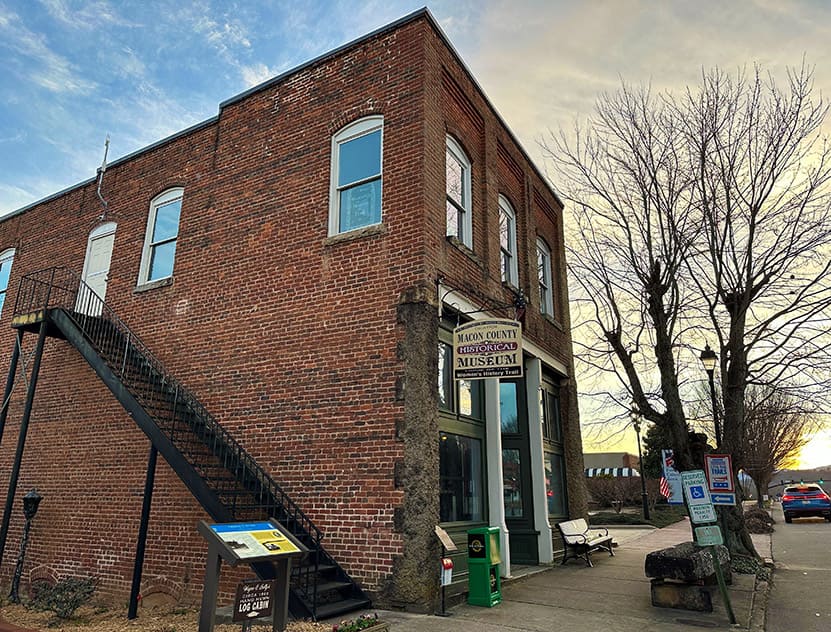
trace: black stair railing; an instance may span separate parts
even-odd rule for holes
[[[15,317],[29,316],[46,318],[51,310],[62,310],[75,324],[96,352],[153,419],[156,424],[206,483],[218,496],[235,521],[274,517],[292,531],[310,550],[309,563],[293,568],[292,586],[311,616],[317,618],[319,572],[322,566],[335,569],[339,585],[348,586],[359,601],[368,601],[362,591],[321,547],[322,533],[250,454],[222,427],[193,395],[169,373],[143,342],[77,274],[67,268],[53,268],[26,275],[21,281],[15,304]]]

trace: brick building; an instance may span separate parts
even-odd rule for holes
[[[308,545],[326,550],[308,557],[313,588],[296,576],[291,609],[323,617],[367,602],[426,611],[437,605],[440,546],[433,529],[440,523],[459,544],[453,590],[465,590],[465,530],[488,524],[501,527],[504,576],[513,564],[549,563],[558,554],[555,521],[585,512],[586,499],[572,359],[563,244],[562,205],[504,123],[425,9],[221,103],[217,116],[110,164],[104,174],[20,210],[0,222],[0,284],[5,305],[0,316],[0,354],[16,373],[0,453],[0,485],[14,484],[18,498],[34,487],[44,496],[32,532],[23,581],[92,574],[101,579],[101,591],[113,597],[129,595],[143,517],[149,519],[140,593],[191,602],[199,598],[207,548],[194,527],[199,520],[222,522],[278,516]],[[454,382],[449,371],[452,327],[471,319],[522,314],[524,378]],[[5,518],[2,576],[12,573],[23,520],[17,508]],[[15,448],[34,383],[25,447],[18,467]]]

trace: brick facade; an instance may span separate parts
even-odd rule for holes
[[[220,105],[219,116],[109,165],[104,178],[105,218],[92,180],[32,205],[0,222],[0,249],[16,248],[7,298],[0,322],[0,362],[7,366],[15,335],[9,325],[21,276],[53,265],[82,270],[89,233],[105,220],[117,223],[106,298],[108,304],[280,484],[325,533],[325,546],[380,602],[427,610],[437,595],[436,578],[422,570],[438,556],[432,529],[438,522],[438,460],[436,406],[437,278],[478,300],[512,301],[515,293],[500,282],[497,196],[509,198],[518,216],[519,284],[529,298],[524,336],[572,372],[560,204],[483,95],[426,12],[418,13]],[[129,591],[141,505],[149,442],[76,351],[63,341],[48,339],[17,491],[18,497],[35,486],[44,498],[34,523],[26,566],[33,576],[95,575],[102,580],[102,593],[121,598]],[[169,467],[160,460],[155,484],[142,592],[162,591],[186,603],[199,599],[206,548],[194,527],[198,520],[209,519]],[[384,116],[382,224],[334,237],[328,237],[331,138],[343,126],[370,113]],[[184,187],[173,278],[149,288],[136,288],[151,199],[171,187]],[[473,164],[473,251],[445,238],[445,137],[449,132],[463,145]],[[556,320],[541,315],[536,302],[536,238],[543,235],[555,254]],[[7,487],[26,387],[18,378],[0,451],[0,486]],[[572,380],[563,379],[567,440],[581,453]],[[1,575],[10,576],[23,523],[15,508]],[[572,511],[582,511],[582,476],[568,488]],[[578,456],[567,457],[568,470],[582,471]],[[24,359],[33,351],[35,336],[25,336]]]

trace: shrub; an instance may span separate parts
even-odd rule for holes
[[[364,630],[377,624],[378,620],[377,614],[372,616],[368,615],[362,615],[355,619],[341,622],[332,626],[333,632],[357,632]]]
[[[751,507],[744,512],[744,517],[746,526],[749,532],[755,534],[763,534],[772,533],[774,530],[773,526],[774,520],[766,510],[758,507]]]
[[[90,601],[95,591],[98,581],[93,578],[66,578],[51,586],[44,582],[40,582],[35,589],[35,594],[29,605],[36,610],[53,612],[58,619],[70,619],[79,607]]]

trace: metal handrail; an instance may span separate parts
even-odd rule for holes
[[[203,442],[215,456],[225,455],[223,466],[233,473],[238,483],[257,481],[258,485],[266,488],[273,502],[264,503],[263,508],[271,515],[277,510],[305,531],[313,548],[321,553],[320,543],[324,535],[273,479],[185,387],[166,371],[163,364],[154,356],[147,346],[81,278],[76,272],[64,267],[54,267],[26,275],[20,281],[13,314],[17,316],[53,309],[63,309],[83,333],[99,354],[125,380],[129,368],[136,368],[136,359],[141,362],[139,377],[150,381],[143,390],[134,383],[123,383],[146,404],[152,400],[151,394],[167,394],[173,398],[169,436],[173,442],[178,418],[186,423],[191,432],[198,432],[191,422],[180,419],[189,411],[198,419],[202,429],[214,439],[212,445]],[[316,609],[316,586],[312,586],[310,598]],[[247,474],[242,481],[235,471],[238,466]],[[319,563],[319,555],[315,555],[315,570]],[[114,347],[119,347],[122,351],[116,352]]]

